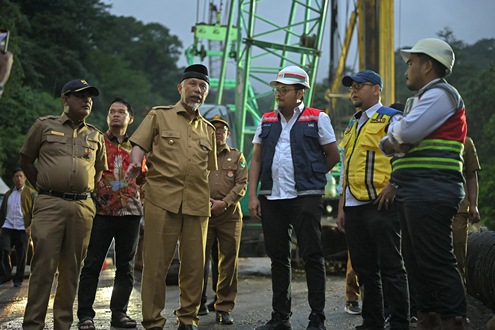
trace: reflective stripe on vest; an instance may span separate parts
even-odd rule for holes
[[[408,168],[425,168],[449,170],[462,171],[463,162],[460,160],[463,149],[463,145],[461,142],[448,140],[433,139],[431,140],[422,140],[419,145],[411,149],[408,153],[412,157],[407,157],[399,158],[393,161],[392,168],[393,171]],[[443,152],[445,156],[443,157],[438,157],[438,151]],[[432,153],[432,157],[428,155]]]

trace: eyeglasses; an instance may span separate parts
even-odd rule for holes
[[[356,83],[356,84],[349,86],[349,90],[351,91],[355,90],[357,91],[361,89],[366,85],[374,86],[374,84],[368,83]]]
[[[286,93],[290,91],[299,90],[294,88],[292,89],[288,89],[284,87],[280,88],[274,88],[272,89],[273,93],[273,94],[277,94],[277,93],[281,95],[282,96],[286,95]]]

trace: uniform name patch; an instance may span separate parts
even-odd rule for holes
[[[63,132],[53,131],[54,130],[50,131],[50,134],[60,136],[64,136],[65,134]]]

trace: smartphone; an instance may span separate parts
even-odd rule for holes
[[[9,37],[9,31],[5,30],[0,30],[0,52],[5,53],[7,52]]]

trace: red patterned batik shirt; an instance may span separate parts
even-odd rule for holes
[[[104,137],[107,155],[108,170],[103,172],[101,180],[98,183],[94,192],[97,208],[97,214],[101,215],[110,216],[143,215],[143,210],[137,185],[135,178],[130,182],[125,181],[125,174],[130,162],[130,155],[132,146],[126,134],[122,143],[119,143],[116,137],[108,130]]]

